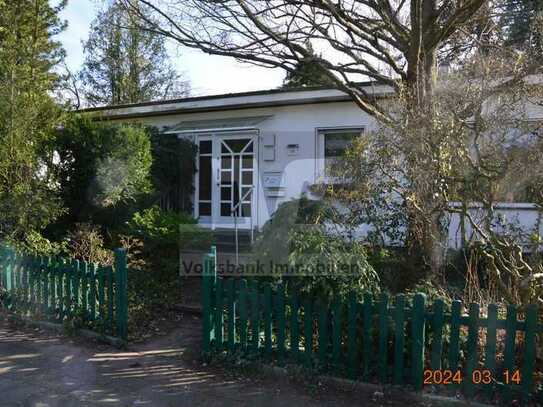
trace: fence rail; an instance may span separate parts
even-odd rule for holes
[[[116,249],[114,266],[102,266],[71,259],[32,256],[18,253],[6,246],[0,249],[0,282],[3,289],[3,304],[8,310],[28,316],[55,320],[59,322],[78,319],[78,324],[106,334],[114,335],[124,340],[127,340],[127,270],[125,249]]]
[[[391,298],[384,294],[377,297],[367,294],[360,300],[352,293],[346,301],[334,301],[327,303],[292,292],[287,292],[282,284],[274,288],[268,283],[249,282],[242,279],[224,279],[216,275],[216,255],[214,250],[204,258],[204,271],[202,283],[203,321],[203,350],[205,354],[213,352],[244,353],[263,360],[280,363],[299,363],[316,370],[353,379],[386,384],[409,385],[419,392],[426,385],[440,386],[445,393],[462,391],[466,397],[511,403],[513,399],[541,401],[541,360],[537,360],[538,335],[543,332],[543,326],[539,323],[538,308],[534,305],[522,311],[512,305],[508,305],[505,313],[496,304],[489,305],[486,317],[481,317],[479,304],[470,304],[465,315],[461,301],[453,301],[449,308],[441,298],[429,305],[424,294],[416,294],[411,298],[401,295]]]

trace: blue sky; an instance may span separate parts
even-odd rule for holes
[[[240,63],[230,58],[206,55],[200,51],[177,47],[174,43],[169,43],[168,47],[173,61],[179,72],[184,73],[191,83],[193,95],[203,95],[238,92],[275,88],[280,85],[284,77],[284,71],[277,69],[267,69]],[[68,21],[68,29],[57,38],[62,42],[67,54],[67,64],[73,72],[78,71],[83,61],[83,51],[81,42],[87,38],[90,25],[101,4],[101,0],[69,0],[67,7],[62,13],[61,17]]]

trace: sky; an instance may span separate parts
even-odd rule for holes
[[[170,41],[167,46],[175,66],[191,83],[193,96],[240,92],[276,88],[281,85],[285,75],[283,70],[277,69],[268,69],[241,63],[231,58],[207,55],[197,50],[178,47]],[[72,72],[78,72],[84,59],[83,50],[81,42],[87,39],[90,25],[100,6],[100,0],[69,0],[67,7],[61,12],[61,18],[67,20],[68,24],[67,30],[58,36],[67,53],[67,64]]]

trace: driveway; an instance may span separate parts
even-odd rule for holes
[[[129,351],[120,351],[110,347],[76,338],[64,337],[36,329],[15,326],[0,315],[0,406],[7,406],[118,406],[333,406],[404,406],[406,401],[374,400],[371,394],[366,395],[315,388],[292,383],[286,379],[277,380],[263,377],[234,376],[223,370],[202,365],[197,360],[199,337],[199,321],[190,316],[182,317],[178,329],[169,335],[140,345],[133,345]]]

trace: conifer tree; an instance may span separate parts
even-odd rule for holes
[[[45,170],[47,161],[50,157],[46,149],[60,120],[61,110],[51,96],[58,79],[54,69],[64,56],[64,51],[54,36],[65,28],[65,23],[59,19],[59,12],[66,6],[66,0],[58,2],[54,7],[46,0],[18,0],[0,3],[0,238],[20,239],[32,231],[39,231],[58,216],[60,207],[51,175]]]
[[[189,93],[189,86],[176,71],[169,60],[163,36],[140,30],[134,26],[131,15],[114,0],[93,21],[89,38],[84,44],[85,60],[80,76],[83,87],[84,100],[91,106],[133,103],[184,96]]]

